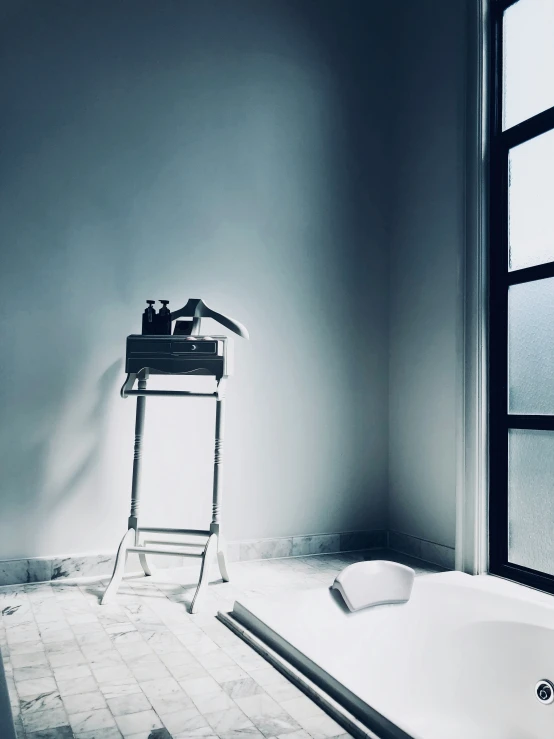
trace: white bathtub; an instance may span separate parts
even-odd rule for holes
[[[554,679],[554,598],[517,585],[488,576],[474,577],[456,572],[451,572],[417,577],[409,603],[381,606],[352,614],[343,608],[338,596],[326,587],[291,592],[278,598],[255,598],[235,603],[233,616],[283,654],[342,703],[380,737],[387,739],[544,739],[554,738],[554,704],[541,704],[535,696],[535,684],[542,678]]]

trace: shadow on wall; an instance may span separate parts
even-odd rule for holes
[[[109,410],[116,387],[120,382],[122,363],[119,359],[106,369],[96,383],[84,384],[80,391],[86,394],[88,402],[81,412],[73,414],[64,413],[72,398],[80,392],[71,388],[71,382],[64,370],[65,357],[60,357],[59,367],[50,365],[51,378],[57,378],[57,382],[46,382],[40,366],[25,373],[25,384],[19,384],[17,379],[8,378],[2,396],[3,417],[11,421],[0,426],[0,463],[3,477],[2,494],[2,510],[11,512],[11,518],[3,513],[0,523],[0,534],[3,544],[15,557],[41,555],[40,545],[45,527],[50,525],[58,510],[82,489],[90,479],[95,480],[97,468],[105,456],[105,448],[109,441],[107,434]],[[29,542],[21,540],[21,529],[14,525],[14,518],[25,521],[24,531]],[[76,533],[88,524],[77,519],[73,522]],[[70,365],[74,372],[79,370],[76,360]],[[79,443],[75,446],[75,436],[79,437]]]
[[[94,471],[94,467],[102,457],[108,425],[109,407],[112,401],[115,389],[119,385],[123,363],[122,360],[117,360],[105,370],[98,381],[95,393],[90,395],[94,400],[92,407],[87,411],[79,425],[79,432],[88,439],[76,467],[68,471],[63,480],[54,486],[52,494],[48,496],[48,512],[53,515],[57,507],[64,504],[67,500]]]
[[[386,483],[386,247],[383,236],[383,124],[379,100],[386,97],[382,78],[365,72],[383,68],[384,42],[375,18],[367,24],[368,2],[353,0],[346,15],[337,2],[170,2],[77,3],[67,0],[14,3],[0,25],[1,97],[4,102],[0,159],[0,335],[3,348],[0,435],[0,558],[115,549],[126,521],[131,468],[134,404],[118,400],[125,335],[140,330],[140,308],[146,298],[168,298],[179,308],[188,297],[199,297],[245,322],[253,341],[237,350],[237,373],[229,399],[226,519],[228,539],[384,527]],[[186,495],[174,500],[177,514],[186,514]],[[191,414],[192,429],[202,419]]]

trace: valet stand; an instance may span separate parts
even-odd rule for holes
[[[210,565],[216,551],[219,568],[223,581],[229,581],[229,577],[220,532],[221,475],[222,469],[222,449],[224,437],[225,391],[226,376],[219,379],[216,393],[198,393],[182,391],[147,390],[148,369],[144,369],[138,376],[138,390],[124,390],[125,396],[137,396],[133,469],[130,514],[128,520],[128,529],[119,546],[112,578],[101,600],[102,605],[110,602],[115,596],[123,576],[128,552],[137,552],[145,575],[151,575],[154,569],[147,560],[147,554],[163,554],[201,559],[201,570],[198,585],[190,607],[190,612],[195,613],[208,582]],[[216,406],[214,471],[213,480],[212,520],[208,530],[192,529],[178,529],[154,527],[142,527],[138,525],[141,469],[146,400],[147,396],[193,397],[216,398]],[[200,543],[188,543],[150,540],[140,543],[142,534],[167,534],[193,536],[205,540]]]
[[[230,369],[228,339],[222,336],[136,336],[127,338],[127,378],[121,390],[121,397],[136,396],[136,417],[130,515],[128,519],[128,529],[120,542],[112,577],[101,600],[101,605],[113,601],[122,580],[128,553],[137,552],[145,575],[151,575],[154,569],[148,562],[147,555],[156,554],[197,558],[201,560],[200,578],[190,608],[190,613],[196,613],[208,585],[210,565],[216,557],[222,581],[229,581],[224,548],[220,533],[220,518],[222,467],[222,453],[224,437],[225,389]],[[209,529],[180,529],[139,526],[140,483],[146,400],[150,396],[162,396],[176,398],[215,398],[215,435],[213,477],[212,517]],[[214,375],[217,381],[216,391],[212,393],[201,393],[177,390],[147,390],[147,383],[152,367],[155,374],[169,373]],[[141,541],[143,536],[156,534],[182,536],[198,538],[199,543],[188,543],[151,539]],[[195,325],[199,327],[199,313],[202,308],[208,310],[201,300],[195,314]],[[246,329],[236,322],[243,335],[248,336]],[[184,309],[172,315],[188,315]],[[138,378],[138,389],[132,389]],[[150,362],[149,368],[143,365]]]

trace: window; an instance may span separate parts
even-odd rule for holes
[[[489,523],[490,572],[554,593],[554,32],[554,0],[491,0],[491,46],[492,52],[490,96],[490,351],[489,382],[490,474]]]

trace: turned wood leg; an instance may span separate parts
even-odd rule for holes
[[[138,520],[140,477],[142,450],[142,443],[144,428],[146,397],[138,396],[136,407],[134,452],[130,516],[128,520],[128,529],[120,544],[116,558],[113,575],[101,600],[101,605],[109,602],[115,597],[124,573],[128,547],[138,544]],[[139,389],[146,389],[148,376],[148,370],[142,370],[139,374]],[[146,574],[152,574],[144,555],[140,555],[141,564]],[[122,389],[122,394],[126,387],[131,388],[136,375],[128,375],[127,380]]]
[[[131,507],[128,522],[128,527],[137,530],[136,541],[138,545],[138,519],[140,500],[141,466],[142,466],[142,445],[144,433],[146,402],[145,396],[138,396],[136,403],[135,434],[132,478],[131,501]],[[147,370],[143,370],[139,375],[138,390],[146,390],[147,386],[147,382],[149,374]]]
[[[133,545],[135,540],[135,530],[130,528],[124,536],[121,542],[117,553],[116,560],[112,577],[101,600],[101,604],[105,604],[113,600],[121,583],[127,558],[127,548]]]
[[[131,501],[131,508],[128,523],[129,528],[135,528],[135,545],[139,544],[138,520],[140,497],[141,469],[142,463],[142,445],[144,434],[146,399],[144,396],[137,396],[135,428],[135,437],[133,467]],[[140,564],[146,576],[153,575],[154,568],[150,566],[145,553],[139,553],[139,558]],[[147,370],[143,370],[139,375],[139,389],[145,390],[147,386],[147,382],[149,374]]]
[[[212,560],[217,549],[217,534],[211,534],[209,537],[204,550],[201,567],[199,582],[190,607],[190,613],[193,614],[198,611],[199,600],[201,600],[209,582],[209,572]]]

